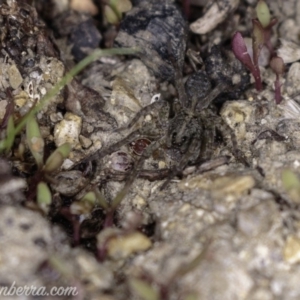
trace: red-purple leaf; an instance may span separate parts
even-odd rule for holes
[[[240,32],[236,32],[233,37],[232,42],[232,48],[233,52],[237,59],[241,61],[250,71],[254,77],[255,81],[256,88],[258,91],[262,90],[262,84],[260,75],[260,71],[258,65],[253,64],[253,63],[249,54],[243,38]]]
[[[240,32],[236,32],[233,37],[232,42],[232,49],[234,54],[238,60],[239,60],[247,67],[251,70],[255,67],[254,66],[250,56],[248,53],[246,45],[242,36]]]

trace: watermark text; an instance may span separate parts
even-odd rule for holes
[[[15,281],[10,285],[12,286],[0,286],[0,295],[5,296],[59,296],[77,296],[78,294],[77,288],[75,286],[67,287],[57,287],[55,286],[49,289],[48,289],[44,286],[37,287],[32,285],[30,286],[25,285],[23,286],[17,286]]]

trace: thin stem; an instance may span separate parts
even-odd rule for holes
[[[260,72],[259,66],[257,64],[254,68],[254,72],[252,72],[252,74],[255,80],[255,86],[257,91],[261,91],[263,89],[261,77]]]
[[[139,50],[136,48],[122,48],[118,49],[113,49],[99,50],[101,49],[96,50],[91,54],[85,58],[81,61],[75,66],[62,78],[60,82],[55,85],[41,100],[39,104],[38,104],[23,117],[20,121],[16,127],[14,131],[14,135],[17,135],[22,130],[26,123],[28,119],[32,117],[39,111],[54,97],[59,93],[61,89],[71,82],[74,76],[81,72],[84,68],[97,59],[102,56],[119,55],[127,55],[137,53]]]

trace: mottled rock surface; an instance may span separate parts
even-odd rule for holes
[[[17,123],[63,76],[80,59],[102,45],[139,46],[141,53],[126,57],[102,57],[85,69],[37,114],[37,120],[45,146],[44,161],[61,144],[68,141],[73,149],[61,169],[45,176],[42,166],[38,167],[29,149],[25,130],[20,132],[10,149],[1,152],[0,167],[0,287],[33,285],[50,291],[53,287],[74,287],[78,295],[64,296],[59,299],[86,299],[117,300],[138,299],[169,300],[186,299],[217,300],[222,299],[267,300],[276,299],[295,300],[300,298],[300,179],[300,135],[299,56],[300,9],[299,0],[267,1],[278,22],[272,33],[272,42],[286,64],[286,71],[280,79],[283,101],[277,106],[274,100],[274,74],[269,67],[267,58],[261,68],[263,91],[257,92],[249,81],[249,73],[233,58],[229,44],[236,29],[250,36],[256,1],[191,1],[191,9],[179,6],[186,1],[134,0],[132,10],[120,16],[120,24],[113,26],[107,23],[104,16],[89,16],[79,7],[75,13],[67,0],[35,1],[36,9],[25,1],[0,1],[0,145],[11,129],[12,119]],[[201,149],[185,147],[186,139],[178,142],[176,135],[182,134],[186,118],[196,119],[201,114]],[[42,180],[47,182],[51,192],[51,204],[47,216],[36,198],[36,186]],[[196,134],[194,127],[187,137],[191,145]],[[149,147],[156,148],[147,158],[142,155]],[[207,100],[213,94],[218,99],[214,105]],[[37,299],[31,294],[22,295],[22,299]],[[88,162],[94,153],[98,153],[96,161]],[[125,127],[132,119],[136,121],[129,128]],[[203,155],[194,154],[193,149],[198,149]],[[187,35],[189,25],[194,34]],[[94,12],[102,11],[100,5]]]

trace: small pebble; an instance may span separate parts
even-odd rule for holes
[[[290,235],[287,239],[284,248],[283,253],[285,261],[292,264],[299,263],[300,261],[300,240],[298,237]]]
[[[254,187],[255,183],[254,177],[247,175],[244,176],[226,176],[217,178],[214,182],[211,187],[212,191],[215,195],[215,196],[219,196],[231,194],[236,196],[240,196],[245,192],[249,190]]]
[[[73,148],[77,146],[79,142],[79,136],[81,129],[82,121],[81,117],[71,113],[66,113],[63,120],[57,124],[55,125],[54,134],[54,140],[57,147],[58,147],[63,144],[69,142],[72,147]]]
[[[219,4],[216,0],[213,4],[211,4],[209,8],[206,12],[205,15],[200,18],[191,24],[190,27],[191,31],[194,33],[203,35],[208,33],[218,26],[221,23],[238,7],[240,1],[238,0],[229,0],[223,5],[221,4],[226,1],[219,1],[220,3]],[[219,7],[222,5],[223,7]]]
[[[139,232],[135,232],[125,235],[116,236],[110,239],[109,240],[107,244],[109,258],[110,257],[114,259],[123,259],[128,257],[133,254],[141,251],[145,251],[151,247],[152,243],[148,237]]]
[[[92,141],[91,140],[87,138],[82,135],[80,135],[79,138],[80,143],[82,147],[82,148],[87,149],[92,145]]]
[[[16,89],[22,84],[23,80],[23,79],[18,69],[14,63],[8,70],[9,82],[12,88],[15,89]]]

